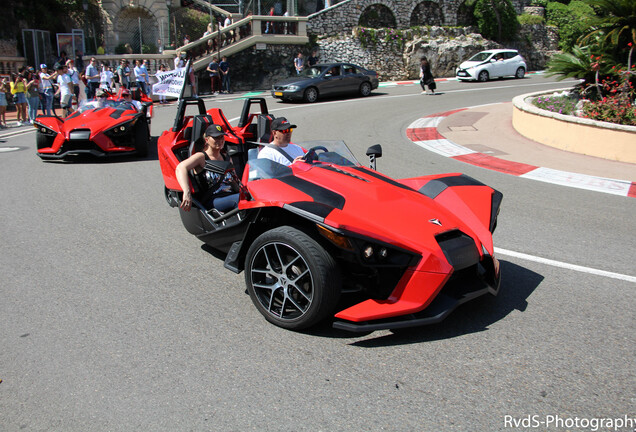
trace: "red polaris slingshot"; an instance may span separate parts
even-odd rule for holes
[[[333,327],[356,332],[409,327],[439,322],[461,304],[484,295],[497,295],[500,284],[500,268],[494,253],[492,235],[496,226],[502,194],[472,178],[456,173],[395,180],[375,171],[375,158],[381,156],[381,146],[369,147],[371,169],[361,165],[342,141],[314,141],[300,144],[307,150],[303,161],[284,166],[267,159],[257,159],[258,146],[269,141],[271,119],[264,99],[246,99],[238,125],[231,127],[220,108],[206,110],[202,100],[181,99],[173,128],[162,133],[158,141],[158,154],[165,185],[165,196],[169,205],[178,208],[184,227],[224,258],[224,267],[236,273],[244,272],[248,292],[256,308],[271,323],[292,330],[305,329],[327,318],[333,319]],[[205,169],[234,176],[240,193],[238,208],[222,213],[193,199],[192,211],[187,212],[179,208],[182,194],[175,175],[175,165],[200,149],[205,128],[213,123],[222,125],[226,133],[226,149],[232,161],[207,161]],[[196,105],[195,115],[186,115],[186,106]],[[199,186],[191,175],[191,187],[195,197]],[[260,112],[252,112],[253,107],[260,107]]]
[[[122,100],[121,90],[117,93],[110,93],[105,102],[100,104],[96,101],[89,101],[80,105],[77,111],[63,119],[56,116],[40,116],[35,119],[37,154],[42,160],[60,160],[72,155],[88,154],[99,157],[135,154],[143,158],[147,155],[150,138],[150,122],[152,115],[152,100],[146,95],[135,89],[131,91],[134,99],[141,102],[142,109],[138,110],[133,104]]]

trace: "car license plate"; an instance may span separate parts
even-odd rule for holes
[[[283,96],[283,93],[281,92],[275,92],[274,95],[277,96]]]

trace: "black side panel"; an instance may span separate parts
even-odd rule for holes
[[[419,192],[427,196],[432,199],[434,199],[445,190],[450,187],[459,186],[485,186],[484,184],[468,176],[461,174],[463,175],[439,178],[430,181],[419,189]]]
[[[323,221],[335,208],[324,204],[316,202],[310,202],[304,201],[302,202],[297,202],[287,205],[286,204],[284,208],[292,207],[300,210],[313,216],[318,220]]]
[[[503,199],[503,194],[500,192],[495,190],[492,197],[490,225],[489,230],[493,234],[496,227],[497,217],[500,205]]]
[[[472,238],[458,230],[454,230],[439,234],[435,237],[446,258],[456,271],[469,267],[478,263],[480,259],[480,255],[476,245]]]
[[[292,176],[287,176],[279,179],[280,181],[301,191],[312,197],[316,203],[320,203],[326,206],[340,209],[343,209],[345,202],[345,198],[341,195],[302,179]]]

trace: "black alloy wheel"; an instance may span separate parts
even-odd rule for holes
[[[341,288],[341,278],[336,262],[320,244],[306,234],[291,226],[282,226],[263,233],[253,243],[246,254],[245,273],[247,288],[253,303],[266,320],[280,327],[292,330],[299,330],[308,328],[331,315],[339,299]]]

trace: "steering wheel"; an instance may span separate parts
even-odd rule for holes
[[[303,160],[308,163],[311,163],[318,160],[318,156],[317,151],[319,150],[324,152],[328,152],[328,149],[323,146],[315,146],[313,147],[312,147],[307,151],[303,157]]]

